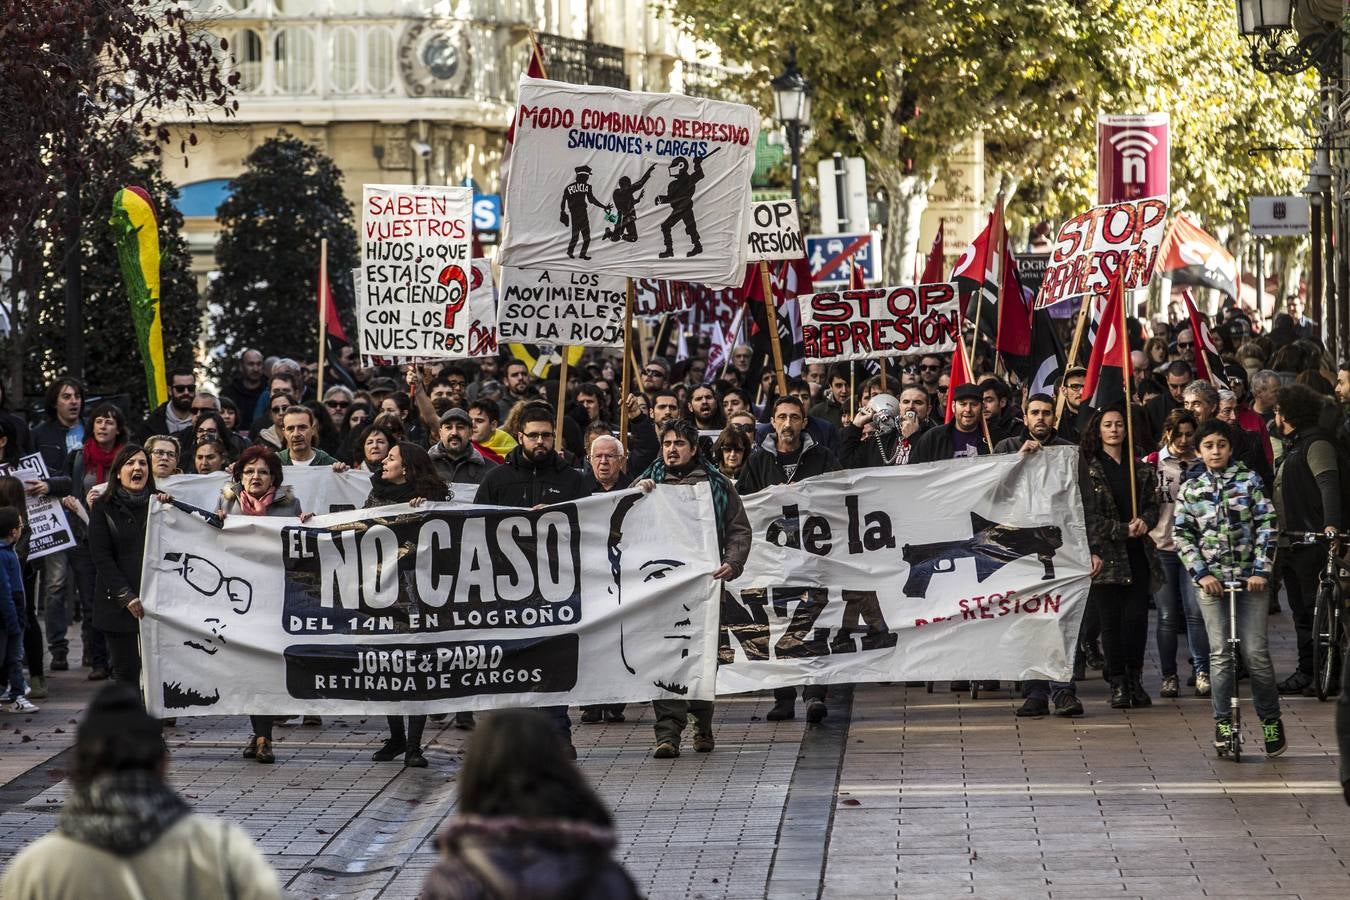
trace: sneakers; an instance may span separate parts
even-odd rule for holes
[[[1054,706],[1054,715],[1062,717],[1075,717],[1084,715],[1084,708],[1075,694],[1068,690],[1061,690],[1056,692],[1053,698]]]
[[[1015,717],[1042,717],[1049,714],[1049,704],[1045,697],[1035,696],[1037,697],[1028,697],[1020,707],[1016,710]]]
[[[679,747],[668,741],[664,741],[657,744],[653,752],[653,757],[659,759],[670,759],[677,758],[680,754]]]
[[[1282,719],[1278,718],[1263,720],[1262,727],[1265,750],[1268,757],[1276,757],[1284,753],[1287,748],[1287,742]]]
[[[712,751],[715,747],[715,740],[712,732],[702,732],[695,735],[693,743],[694,750],[699,753],[707,753]]]
[[[405,741],[391,738],[385,740],[381,748],[373,753],[371,757],[373,761],[380,762],[392,761],[399,756],[404,754],[408,749]]]
[[[1277,684],[1277,690],[1282,695],[1301,695],[1305,689],[1313,684],[1310,676],[1300,670],[1296,670],[1291,676]]]
[[[41,709],[26,698],[22,695],[3,707],[6,712],[20,714],[37,712]]]
[[[808,702],[806,708],[806,719],[809,724],[818,724],[827,716],[828,712],[827,706],[825,702],[817,699]]]
[[[1163,698],[1177,698],[1179,691],[1179,678],[1175,675],[1170,675],[1163,678],[1159,694]]]
[[[777,702],[766,715],[767,721],[779,721],[792,720],[795,716],[795,704],[793,700]]]
[[[1194,677],[1195,695],[1199,697],[1208,697],[1211,693],[1211,681],[1208,672],[1198,671]]]
[[[1226,753],[1233,734],[1233,728],[1231,720],[1227,718],[1216,720],[1215,725],[1214,748],[1221,753]]]
[[[45,677],[41,676],[32,676],[30,683],[30,687],[27,696],[31,699],[37,700],[48,698],[48,689]]]

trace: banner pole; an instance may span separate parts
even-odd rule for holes
[[[563,445],[563,428],[564,414],[567,397],[567,386],[569,374],[569,346],[563,345],[561,349],[561,361],[559,371],[559,385],[556,398],[555,427],[555,447],[561,449]]]
[[[856,416],[856,403],[857,399],[856,388],[856,372],[855,361],[849,360],[849,414],[850,420]]]
[[[327,266],[328,244],[327,238],[322,238],[320,247],[319,296],[319,339],[318,348],[317,399],[322,401],[324,390],[324,373],[326,366],[326,323],[328,312],[328,277]]]
[[[626,281],[624,323],[624,339],[621,384],[619,403],[619,440],[626,450],[628,446],[628,407],[627,400],[631,384],[630,379],[629,359],[634,299],[634,285],[633,280],[630,276]]]
[[[981,409],[980,419],[984,438],[990,453],[994,452],[991,436],[988,427],[987,421]],[[966,353],[966,349],[963,341],[957,340],[958,350],[962,353],[966,368],[967,374],[972,377],[971,383],[973,383],[973,372],[969,358]],[[951,403],[950,396],[947,402]]]
[[[778,396],[784,396],[788,393],[777,321],[776,302],[774,297],[771,278],[767,262],[760,260],[759,265],[762,287],[764,294],[765,309],[778,391]]]
[[[1081,303],[1070,351],[1065,364],[1065,373],[1069,368],[1078,365],[1078,354],[1085,327],[1087,315],[1091,301],[1091,295],[1084,294],[1080,299]],[[1066,395],[1063,389],[1064,376],[1062,374],[1060,390],[1056,402],[1056,425],[1058,425],[1066,403]]]
[[[1123,454],[1123,461],[1127,465],[1130,479],[1131,519],[1138,517],[1137,487],[1134,463],[1134,453],[1135,449],[1133,421],[1132,385],[1132,371],[1131,354],[1128,342],[1126,293],[1123,287],[1123,276],[1118,273],[1113,290],[1118,292],[1120,303],[1120,332],[1117,338],[1121,345],[1122,363],[1122,370],[1124,378],[1124,411],[1127,434],[1127,445]],[[1198,342],[1198,335],[1193,337]]]

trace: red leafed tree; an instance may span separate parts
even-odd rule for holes
[[[55,250],[65,288],[66,367],[79,374],[83,366],[83,341],[80,237],[89,217],[82,216],[81,189],[98,175],[126,169],[128,149],[171,140],[162,118],[168,110],[181,110],[197,117],[213,109],[228,117],[237,107],[230,94],[238,76],[228,73],[223,58],[228,48],[189,20],[183,7],[161,0],[0,0],[0,177],[0,257],[9,257],[12,269],[0,292],[11,328],[6,347],[10,393],[21,393],[27,323],[34,321],[33,291],[24,289],[52,276],[51,259]],[[197,138],[190,134],[178,148],[181,153]]]

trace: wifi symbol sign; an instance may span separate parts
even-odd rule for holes
[[[1108,139],[1120,158],[1120,172],[1122,181],[1127,184],[1141,184],[1146,181],[1147,163],[1152,150],[1159,144],[1159,138],[1150,131],[1142,129],[1125,129],[1112,134]]]

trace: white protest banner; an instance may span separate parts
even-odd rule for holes
[[[908,354],[949,352],[955,349],[960,333],[959,293],[955,283],[828,291],[798,297],[806,364],[896,356]]]
[[[472,261],[468,310],[471,322],[477,323],[470,328],[466,357],[473,358],[497,355],[498,347],[496,328],[497,291],[490,260],[475,257]],[[362,364],[368,366],[400,366],[437,359],[441,357],[373,355],[362,352]],[[356,301],[355,309],[358,323],[364,323],[364,274],[361,268],[352,270]]]
[[[755,536],[747,568],[723,599],[718,695],[797,684],[917,680],[1071,678],[1071,657],[1090,583],[1090,555],[1077,479],[1077,449],[1054,447],[1035,454],[997,456],[929,464],[845,471],[772,488],[743,498]]]
[[[58,499],[48,494],[42,496],[26,494],[25,521],[30,530],[28,559],[36,559],[74,547],[75,539],[65,510]],[[46,480],[49,476],[47,466],[40,454],[34,453],[20,458],[19,465],[14,467],[0,466],[0,475],[8,475],[24,481],[33,480]]]
[[[620,276],[539,270],[524,270],[503,266],[499,314],[499,338],[503,342],[600,347],[622,347],[626,279]]]
[[[339,473],[326,466],[285,466],[283,486],[292,490],[303,511],[316,514],[339,512],[362,508],[370,491],[371,474],[362,470],[352,469]],[[226,471],[206,475],[174,475],[156,481],[157,489],[170,495],[173,499],[208,512],[216,512],[222,490],[234,480]],[[478,486],[471,484],[453,484],[448,486],[451,492],[451,501],[457,503],[472,503]]]
[[[525,77],[520,80],[500,263],[519,268],[689,280],[715,285],[739,284],[743,277],[751,195],[750,183],[761,116],[751,106],[671,94],[629,92],[606,87],[575,85]]]
[[[491,322],[478,321],[467,307],[473,273],[471,258],[471,220],[472,192],[471,188],[421,185],[363,185],[359,311],[360,352],[366,356],[401,356],[434,359],[465,357],[478,332],[491,329]]]
[[[1164,196],[1099,205],[1063,223],[1051,250],[1035,305],[1041,309],[1080,294],[1105,293],[1118,272],[1123,276],[1125,291],[1145,287],[1153,273],[1164,232],[1168,203]]]
[[[799,222],[796,200],[773,200],[753,203],[751,211],[751,227],[747,236],[748,258],[749,262],[799,259],[805,257],[805,248]]]
[[[232,516],[219,529],[193,513],[152,501],[142,570],[144,691],[151,715],[280,714],[417,714],[514,706],[642,701],[660,698],[711,698],[714,692],[720,583],[710,577],[719,562],[709,489],[700,485],[658,490],[652,494],[628,491],[538,509],[389,507],[335,514],[309,520]]]

